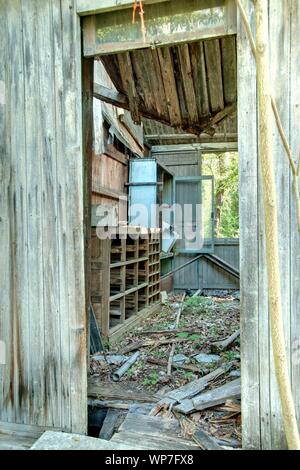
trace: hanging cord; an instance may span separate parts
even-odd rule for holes
[[[146,30],[144,18],[144,12],[143,7],[142,0],[135,0],[135,2],[133,6],[132,23],[133,24],[135,24],[135,20],[136,10],[139,9],[139,13],[141,22],[141,30],[143,38],[143,42],[146,43]]]

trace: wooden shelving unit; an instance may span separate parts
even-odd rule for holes
[[[147,229],[138,234],[124,234],[124,229],[116,234],[114,238],[101,239],[97,236],[96,228],[92,228],[91,251],[92,256],[91,263],[91,296],[97,322],[104,336],[109,336],[111,330],[126,323],[129,319],[149,306],[160,301],[160,230]]]

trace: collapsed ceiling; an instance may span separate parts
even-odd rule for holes
[[[224,130],[224,124],[230,121],[230,132],[236,133],[237,72],[236,59],[236,40],[234,35],[216,39],[212,39],[166,47],[142,49],[110,55],[105,55],[100,57],[117,90],[117,92],[95,84],[94,95],[105,101],[130,110],[134,123],[140,123],[142,117],[154,120],[185,132],[197,135],[205,133],[211,136]]]

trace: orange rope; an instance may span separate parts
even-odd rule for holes
[[[143,7],[142,0],[135,0],[133,7],[132,24],[135,24],[135,20],[136,10],[139,9],[139,13],[141,22],[141,30],[143,37],[143,42],[146,43],[146,30],[144,16],[144,12]]]

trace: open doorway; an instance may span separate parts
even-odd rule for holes
[[[91,298],[93,320],[100,331],[104,351],[94,350],[90,368],[91,374],[89,393],[91,433],[105,435],[107,422],[113,420],[112,440],[125,440],[124,427],[129,426],[126,432],[135,433],[131,421],[137,421],[128,412],[159,419],[171,414],[172,407],[195,426],[204,427],[217,445],[240,446],[239,312],[238,225],[237,154],[224,152],[236,147],[236,53],[235,36],[152,49],[145,49],[97,57],[94,94],[99,103],[106,103],[95,128],[100,125],[104,146],[99,155],[93,155],[92,176],[92,204],[97,192],[97,207],[92,209],[92,253]],[[201,244],[191,244],[185,232],[179,237],[178,216],[169,210],[173,203],[181,206],[190,205],[192,217],[189,222],[192,232],[200,233]],[[160,210],[132,213],[138,203],[148,208],[160,202]],[[205,383],[196,393],[185,392],[190,383]],[[197,403],[210,398],[214,397],[208,406]],[[120,427],[119,421],[126,422],[115,435],[114,426]],[[220,167],[218,171],[214,161],[218,155]],[[124,411],[111,411],[119,405]],[[111,381],[121,369],[122,375]],[[125,127],[130,137],[123,137]],[[218,199],[223,185],[223,199]],[[157,406],[158,397],[163,406]],[[104,400],[97,399],[100,392]],[[116,120],[109,115],[116,113]],[[206,388],[207,395],[200,394]]]

